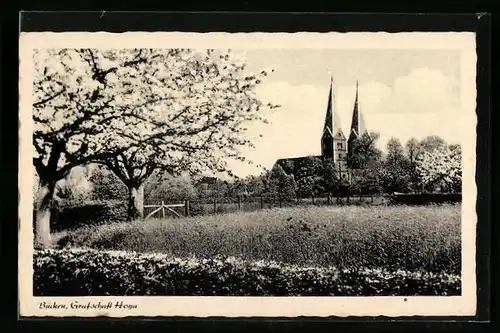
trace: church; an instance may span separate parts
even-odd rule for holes
[[[356,89],[350,130],[348,138],[345,136],[342,130],[339,117],[335,109],[335,98],[333,88],[333,78],[331,78],[325,120],[322,134],[320,138],[321,150],[321,155],[297,157],[291,158],[283,158],[278,160],[275,165],[280,165],[286,173],[296,175],[306,158],[314,157],[322,159],[328,159],[333,161],[335,169],[340,177],[348,178],[347,157],[349,148],[353,142],[369,132],[366,129],[359,105],[358,82],[356,82]]]

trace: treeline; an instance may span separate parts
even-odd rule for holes
[[[286,201],[302,197],[321,196],[327,193],[337,196],[356,195],[373,195],[395,193],[436,192],[459,193],[461,189],[461,150],[459,145],[450,145],[438,136],[430,136],[422,140],[410,139],[404,145],[397,139],[390,139],[384,153],[375,147],[377,135],[373,133],[361,139],[351,151],[347,160],[349,168],[347,173],[341,172],[333,165],[332,161],[311,156],[301,161],[294,175],[288,168],[278,165],[257,175],[227,180],[208,177],[192,177],[188,173],[174,176],[166,172],[158,171],[146,180],[144,187],[144,199],[145,203],[170,202],[181,202],[185,200],[198,200],[212,198],[230,198],[258,196],[276,197]],[[57,196],[61,199],[86,201],[90,200],[105,201],[127,201],[129,197],[129,190],[117,176],[105,167],[97,165],[90,165],[75,170],[57,186]]]
[[[374,146],[378,136],[375,132],[370,135],[366,135],[356,142],[348,157],[347,162],[349,169],[349,192],[360,193],[430,193],[456,193],[461,192],[462,164],[462,153],[460,144],[450,144],[438,136],[429,136],[420,141],[414,138],[409,139],[404,145],[397,138],[391,138],[387,143],[384,154]]]

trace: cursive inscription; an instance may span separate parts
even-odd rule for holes
[[[39,309],[61,309],[63,310],[68,309],[67,305],[63,303],[51,302],[40,302],[39,305]]]
[[[93,302],[89,301],[85,302],[74,301],[69,303],[51,302],[46,302],[44,301],[39,303],[39,309],[60,310],[66,310],[70,309],[81,310],[108,310],[113,308],[118,309],[128,310],[137,309],[137,304],[132,304],[126,303],[122,301],[112,302],[111,301],[105,302],[97,301],[99,302]]]

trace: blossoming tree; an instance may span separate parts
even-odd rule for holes
[[[243,146],[254,146],[245,135],[247,124],[254,121],[267,121],[261,114],[264,109],[272,109],[278,106],[270,103],[264,103],[256,97],[254,90],[268,74],[266,70],[256,73],[245,73],[245,61],[233,57],[230,51],[223,52],[211,50],[198,51],[186,49],[180,50],[174,49],[167,52],[163,50],[139,51],[138,59],[144,59],[144,66],[138,69],[137,76],[141,82],[137,82],[134,88],[135,95],[133,108],[128,111],[148,115],[148,119],[137,132],[122,133],[137,144],[111,158],[100,161],[116,174],[129,188],[128,219],[143,218],[144,182],[155,170],[161,169],[171,174],[177,174],[188,171],[192,174],[200,174],[206,172],[229,172],[227,161],[232,158],[245,161],[239,150]]]
[[[33,161],[39,183],[35,200],[36,218],[36,244],[47,245],[50,241],[50,208],[53,200],[56,183],[65,177],[74,167],[88,163],[93,160],[109,158],[115,154],[126,149],[135,142],[122,134],[123,129],[127,128],[133,131],[142,120],[127,108],[119,107],[132,103],[134,95],[126,93],[133,81],[131,78],[119,79],[122,74],[137,65],[134,55],[129,50],[104,52],[87,49],[39,49],[34,52],[33,58],[34,64],[33,97],[32,111],[34,124],[33,139],[34,152]]]
[[[45,49],[34,52],[34,88],[33,118],[35,126],[33,136],[34,154],[33,161],[39,181],[36,200],[36,242],[42,245],[50,244],[50,209],[56,183],[63,178],[76,166],[99,162],[110,168],[129,188],[130,215],[140,215],[143,181],[157,168],[164,168],[173,172],[186,168],[192,171],[207,169],[225,170],[225,157],[239,158],[237,146],[252,144],[241,136],[246,122],[258,119],[263,120],[258,111],[267,105],[256,99],[253,89],[268,72],[264,71],[258,75],[240,75],[245,65],[231,62],[229,54],[209,50],[204,54],[190,50],[174,49]]]
[[[446,146],[443,146],[431,151],[426,151],[422,152],[417,159],[417,171],[421,178],[422,185],[426,188],[431,188],[440,187],[449,191],[460,191],[461,185],[462,170],[461,155],[461,150]]]

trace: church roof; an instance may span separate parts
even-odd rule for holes
[[[323,131],[323,136],[327,132],[333,137],[337,135],[342,132],[340,120],[335,109],[335,98],[333,90],[333,79],[331,76],[330,88],[328,98],[327,110],[325,118],[324,128]]]
[[[349,135],[349,139],[351,140],[354,138],[358,138],[363,135],[363,134],[368,133],[366,129],[364,119],[359,106],[358,87],[358,81],[356,81],[356,92],[353,110],[353,114],[352,118],[350,134]]]
[[[305,156],[286,158],[281,158],[276,161],[275,165],[280,165],[288,175],[291,173],[295,174],[302,164],[303,161],[309,158],[323,158],[322,155],[307,155],[309,156]]]

